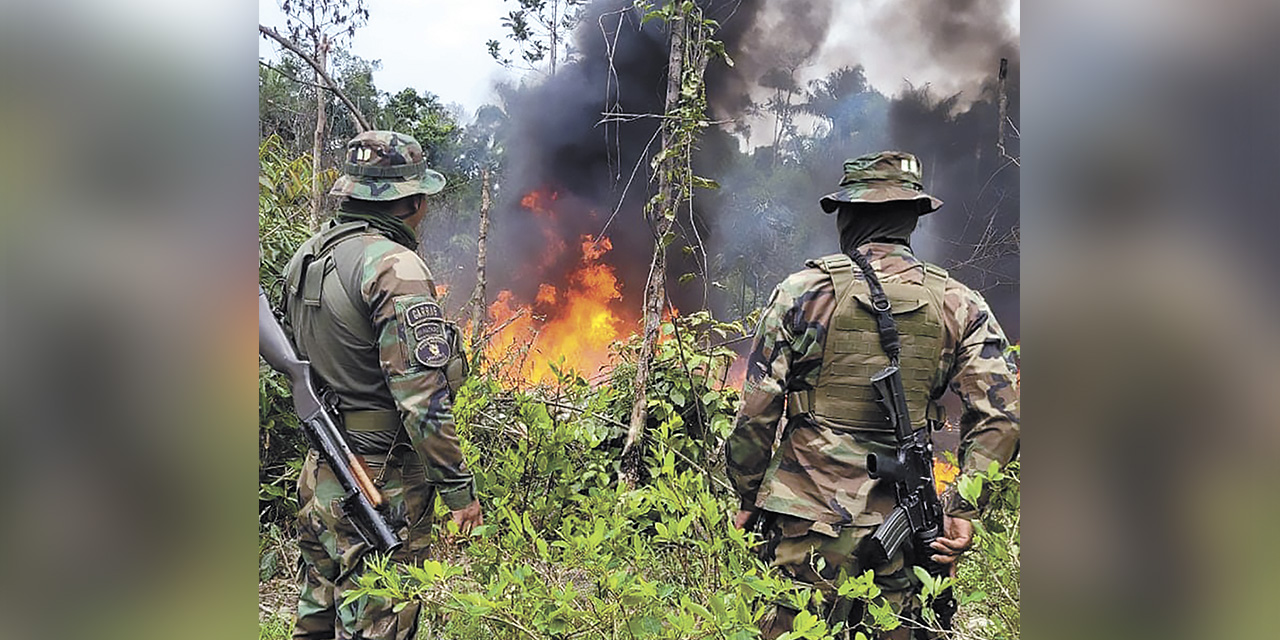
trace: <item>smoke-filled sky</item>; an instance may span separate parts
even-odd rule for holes
[[[842,159],[886,148],[907,149],[922,158],[927,189],[948,204],[924,220],[914,245],[924,259],[958,267],[955,275],[985,292],[1012,334],[1017,328],[1017,242],[1009,234],[1017,224],[1017,170],[996,154],[995,76],[1001,57],[1010,58],[1010,113],[1017,115],[1018,101],[1018,0],[962,0],[940,4],[921,0],[703,0],[708,14],[723,26],[718,34],[736,65],[713,61],[706,72],[713,117],[733,124],[708,132],[697,171],[727,186],[721,193],[703,194],[679,226],[684,235],[673,248],[672,278],[699,268],[679,247],[702,240],[710,255],[723,254],[746,266],[771,247],[770,268],[752,267],[753,287],[767,292],[781,275],[800,267],[804,259],[836,251],[833,219],[817,212],[816,198],[836,188]],[[666,35],[657,24],[642,25],[628,0],[594,0],[572,39],[576,61],[561,65],[556,77],[525,75],[525,89],[512,94],[506,107],[514,125],[492,231],[492,285],[531,300],[542,282],[562,282],[579,257],[572,250],[549,258],[548,244],[576,248],[582,235],[608,233],[615,247],[607,259],[618,268],[625,305],[638,305],[652,244],[651,232],[640,210],[652,189],[647,159],[658,146],[656,120],[601,126],[601,112],[660,113],[665,83]],[[511,79],[484,51],[484,40],[501,37],[500,17],[516,5],[487,0],[457,12],[462,3],[378,2],[349,47],[355,55],[382,61],[374,79],[382,90],[394,92],[405,86],[430,91],[470,113],[483,103],[498,100],[491,89],[499,78]],[[763,104],[785,83],[803,91],[841,67],[859,67],[860,80],[842,88],[821,113],[794,116],[801,135],[821,126],[841,128],[824,154],[807,155],[798,192],[755,197],[751,167],[723,165],[713,152],[764,147],[774,143],[776,119],[749,104]],[[555,221],[530,216],[518,200],[535,189],[555,190],[561,197]],[[671,287],[671,295],[682,308],[702,306],[703,283]],[[278,27],[283,21],[273,0],[260,4],[259,20]],[[779,228],[791,228],[798,246],[769,247]],[[260,54],[269,54],[275,47],[260,41]]]
[[[862,65],[870,88],[891,96],[900,94],[905,86],[926,87],[945,97],[960,92],[962,104],[976,98],[983,81],[992,75],[992,58],[1015,57],[1019,38],[1019,0],[965,0],[943,3],[920,0],[768,0],[764,2],[720,2],[715,16],[724,23],[725,39],[737,45],[733,53],[740,75],[757,84],[748,90],[757,101],[770,93],[757,83],[770,67],[793,67],[800,87],[843,66]],[[769,143],[757,135],[751,141],[752,145]],[[764,119],[753,119],[758,126]]]
[[[1007,25],[1008,4],[990,0],[951,3],[945,11],[922,2],[837,3],[831,0],[778,0],[762,3],[706,1],[707,13],[725,26],[719,34],[736,65],[713,61],[706,70],[713,118],[733,124],[709,131],[694,170],[725,186],[695,200],[693,214],[680,219],[681,238],[672,247],[671,279],[698,269],[697,260],[678,249],[701,241],[710,256],[718,255],[754,277],[755,295],[766,294],[782,275],[800,268],[804,259],[835,252],[834,219],[819,212],[816,199],[837,187],[843,159],[886,148],[902,148],[921,157],[927,189],[948,204],[926,219],[914,243],[923,258],[955,268],[955,276],[985,292],[1012,334],[1017,329],[1017,219],[1017,169],[997,153],[996,77],[1001,57],[1010,58],[1009,114],[1017,114],[1018,33]],[[494,284],[530,301],[542,282],[562,282],[579,261],[574,251],[548,257],[548,234],[572,249],[582,236],[607,232],[615,246],[609,257],[623,284],[623,304],[638,308],[653,238],[641,209],[652,188],[647,158],[657,149],[658,122],[648,118],[601,126],[601,112],[661,113],[666,70],[666,36],[658,24],[641,25],[626,0],[596,0],[574,39],[580,55],[552,77],[515,94],[506,108],[514,124],[492,238],[497,247]],[[750,127],[753,144],[773,144],[773,115],[752,113],[746,105],[766,99],[780,83],[810,90],[806,75],[821,77],[842,66],[870,65],[874,62],[897,73],[918,68],[918,78],[938,77],[946,81],[904,83],[888,98],[866,78],[843,85],[811,120],[839,128],[820,153],[793,154],[789,193],[756,193],[761,156],[743,166],[736,144],[723,146],[728,131]],[[518,200],[540,188],[560,194],[555,220],[533,215]],[[724,307],[724,300],[702,300],[703,285],[672,286],[669,293],[679,308]],[[769,244],[779,228],[788,229],[786,248]]]
[[[497,81],[518,79],[522,74],[501,68],[487,53],[484,42],[504,36],[500,20],[516,5],[504,0],[435,1],[405,0],[380,0],[371,6],[369,23],[359,29],[349,47],[354,55],[382,62],[374,77],[380,89],[394,93],[408,87],[437,94],[446,103],[458,103],[470,115],[480,106],[495,99],[493,84]],[[926,83],[945,94],[971,87],[982,75],[953,62],[966,62],[963,57],[939,63],[952,55],[904,44],[904,32],[916,18],[892,19],[929,4],[922,1],[881,0],[806,2],[770,0],[762,3],[749,0],[732,3],[722,22],[731,30],[740,13],[750,13],[755,5],[763,5],[768,32],[787,34],[793,41],[809,43],[816,54],[800,71],[801,80],[814,79],[843,64],[864,63],[869,83],[882,92],[897,93],[905,79],[918,87]],[[968,0],[951,4],[980,8],[991,32],[1009,31],[1017,42],[1020,8],[1019,0]],[[285,23],[276,0],[260,0],[257,17],[262,25],[280,27]],[[827,19],[811,30],[796,22],[800,5],[814,5]],[[276,44],[259,38],[259,56],[276,58]],[[922,11],[915,15],[937,15],[937,11]]]

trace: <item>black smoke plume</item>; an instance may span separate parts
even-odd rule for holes
[[[782,276],[801,267],[804,259],[835,251],[834,219],[820,213],[816,199],[837,187],[843,159],[891,147],[920,156],[928,190],[948,204],[927,218],[915,240],[918,252],[987,294],[1007,330],[1016,336],[1018,277],[1018,180],[1016,128],[1006,126],[1007,158],[997,150],[999,58],[1009,58],[1007,126],[1018,122],[1017,37],[1005,24],[1002,2],[976,0],[940,5],[921,2],[893,3],[867,20],[947,74],[978,79],[956,95],[938,95],[927,85],[905,88],[894,98],[870,87],[864,70],[883,56],[849,46],[869,36],[841,28],[849,7],[828,0],[704,1],[701,6],[722,25],[718,34],[736,65],[713,61],[706,70],[711,116],[723,125],[709,129],[701,142],[694,172],[720,182],[724,188],[697,196],[692,216],[683,213],[678,226],[684,237],[670,245],[669,290],[679,308],[701,308],[704,290],[714,292],[708,303],[721,312],[740,313],[758,305]],[[531,301],[542,282],[560,283],[578,262],[580,237],[607,234],[615,246],[605,259],[617,268],[626,307],[638,310],[654,241],[642,209],[653,188],[649,161],[660,143],[657,120],[649,117],[602,124],[605,113],[661,114],[666,84],[667,38],[660,23],[641,24],[638,12],[625,0],[596,0],[572,37],[577,54],[551,77],[511,93],[506,106],[513,123],[506,144],[508,163],[493,224],[493,284]],[[779,146],[744,151],[736,132],[776,126],[762,101],[787,90],[795,129]],[[527,210],[519,201],[534,191],[554,196],[554,221]],[[717,281],[676,285],[679,274],[698,271]],[[701,241],[710,265],[703,265],[702,251],[680,251]]]

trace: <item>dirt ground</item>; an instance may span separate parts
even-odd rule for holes
[[[281,616],[289,619],[293,614],[297,602],[298,588],[295,579],[277,577],[265,582],[259,582],[259,621],[264,622],[274,617]]]
[[[298,583],[298,551],[296,541],[282,534],[272,535],[267,547],[274,550],[276,558],[274,574],[268,580],[259,580],[259,623],[278,617],[291,619],[295,609],[299,590]]]

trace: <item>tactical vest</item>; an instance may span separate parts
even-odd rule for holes
[[[323,353],[310,354],[295,334],[302,327],[290,326],[300,356],[307,359],[336,359],[334,355],[346,350],[371,350],[376,353],[379,347],[367,304],[360,295],[362,269],[338,268],[338,264],[351,265],[363,260],[364,244],[345,242],[364,235],[377,235],[365,221],[352,221],[333,225],[304,242],[286,266],[284,273],[286,286],[283,298],[286,324],[297,322],[302,318],[300,305],[312,308],[313,313],[308,314],[309,334],[326,337],[313,345]],[[345,430],[349,432],[377,432],[398,430],[400,426],[399,412],[394,410],[369,410],[353,411],[341,406]],[[467,364],[460,331],[453,322],[444,322],[452,348],[452,356],[444,367],[451,395],[455,394],[467,375]],[[381,388],[385,388],[380,368],[376,376],[364,376],[378,381]],[[323,306],[330,314],[316,314]],[[386,389],[387,403],[394,402]],[[380,366],[375,359],[370,361],[370,366]]]
[[[837,430],[891,431],[884,409],[878,405],[869,378],[890,363],[881,346],[869,291],[865,281],[856,277],[852,260],[842,253],[817,260],[817,267],[832,277],[837,304],[826,334],[820,372],[815,389],[789,392],[788,397],[788,416],[808,414],[820,425]],[[948,275],[946,270],[923,262],[926,272],[925,283],[883,282],[902,345],[899,364],[911,423],[915,429],[944,420],[941,405],[930,398],[943,347],[943,297]]]
[[[284,274],[286,286],[284,301],[287,316],[293,316],[288,307],[299,303],[319,309],[323,301],[332,314],[336,323],[348,332],[371,346],[376,344],[368,314],[361,311],[366,305],[349,292],[359,290],[360,282],[343,282],[338,275],[334,251],[343,241],[362,235],[372,235],[368,223],[357,221],[333,225],[304,242],[286,266]],[[304,358],[308,354],[299,352]]]

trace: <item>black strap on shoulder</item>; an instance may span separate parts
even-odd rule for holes
[[[891,305],[873,269],[864,256],[855,250],[847,254],[862,273],[867,284],[876,318],[878,331],[881,345],[889,358],[891,365],[898,366],[901,349],[899,335],[891,313]]]

